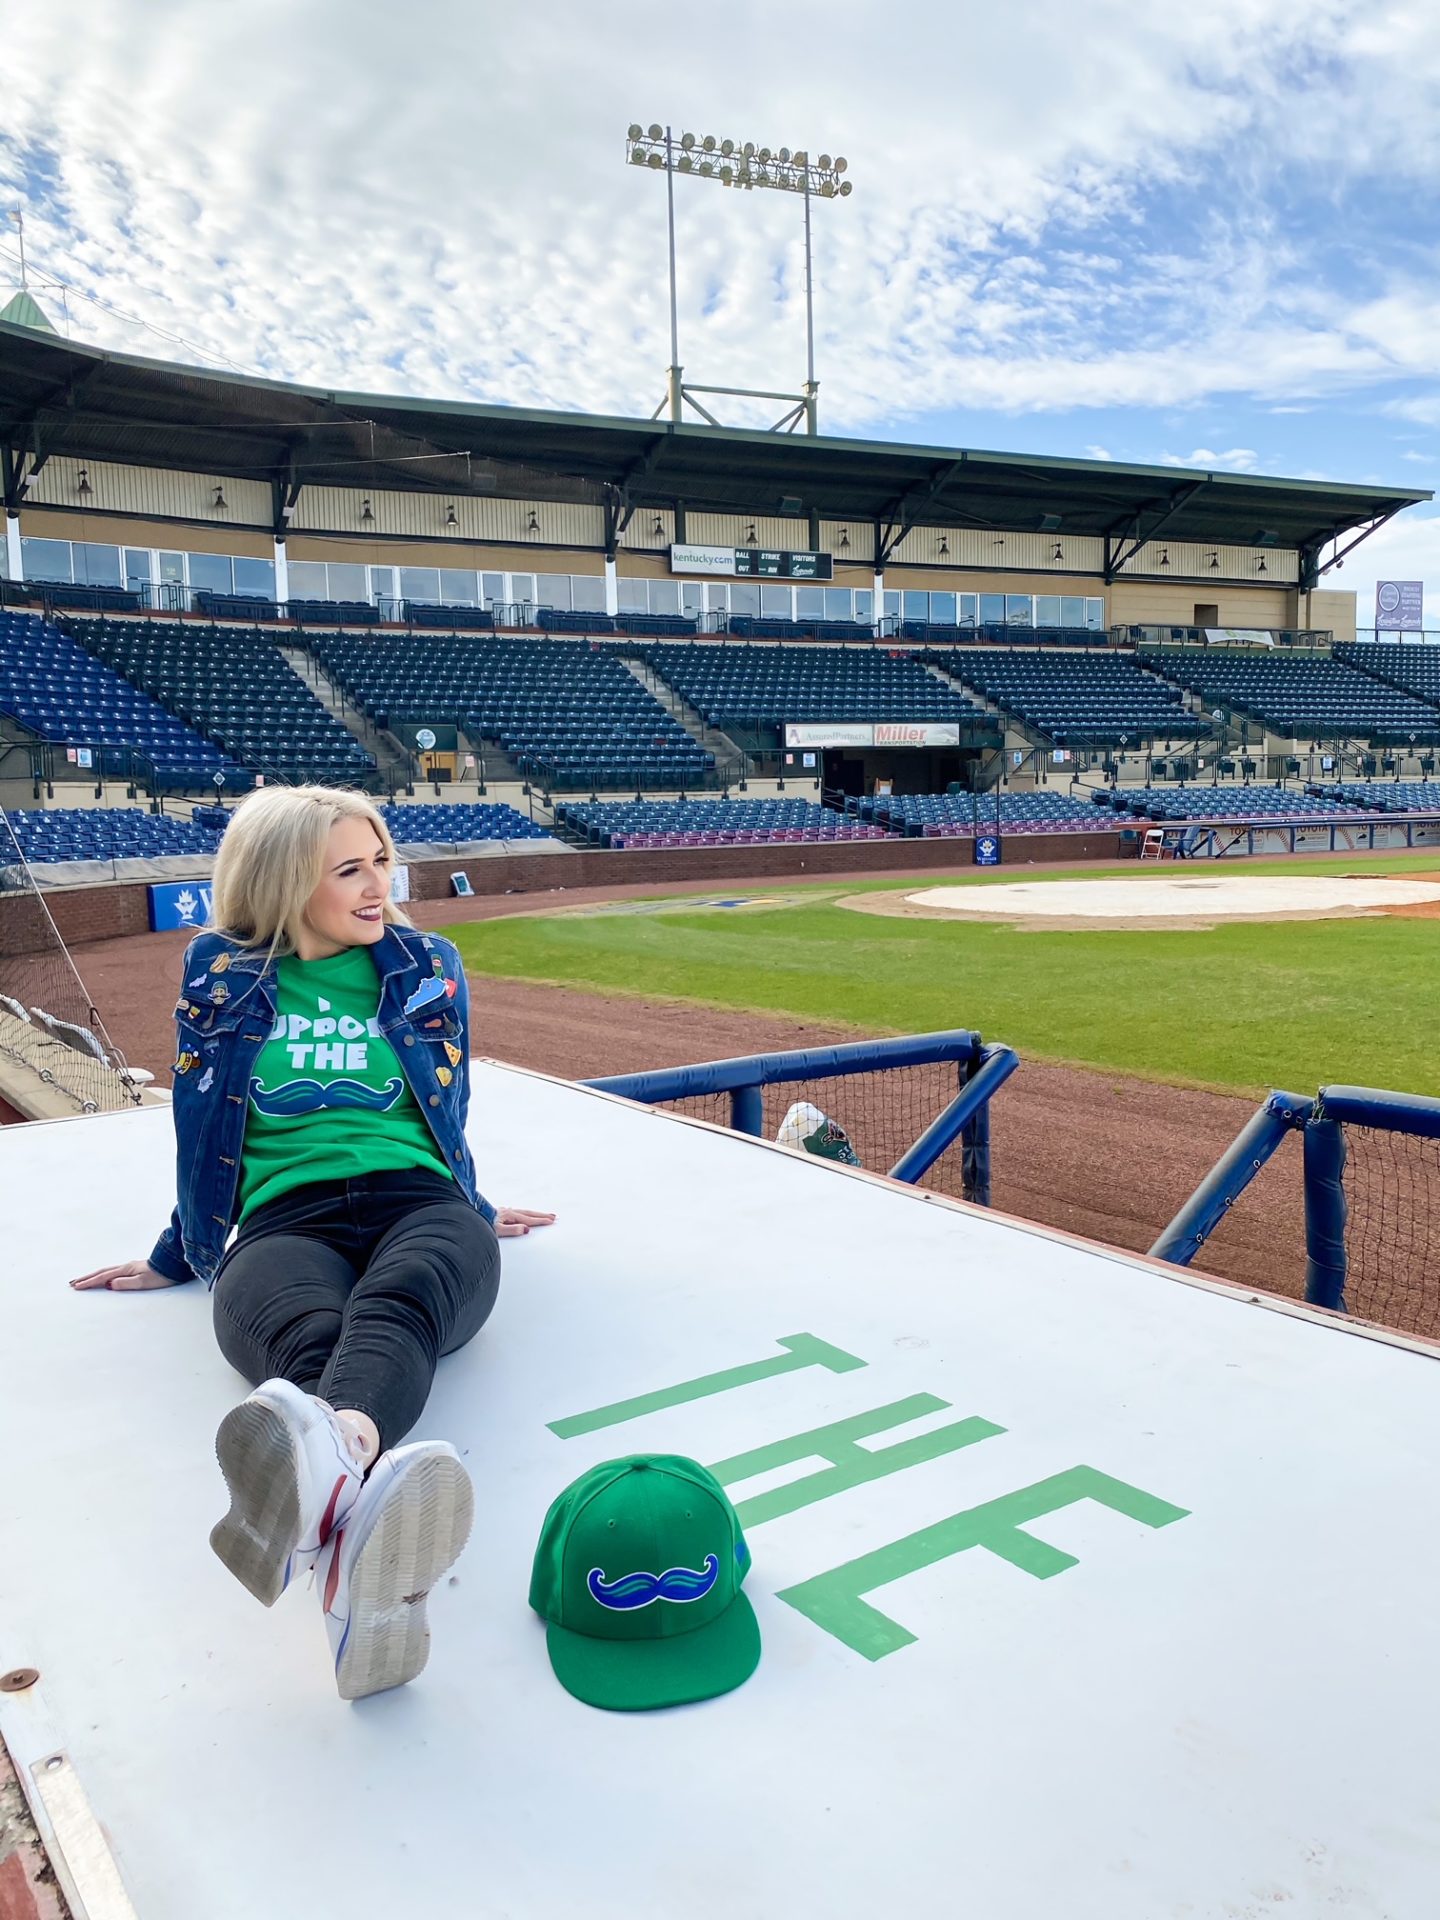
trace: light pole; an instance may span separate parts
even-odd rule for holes
[[[813,163],[805,150],[777,149],[685,132],[675,139],[670,128],[654,122],[646,129],[633,122],[627,132],[626,157],[629,164],[667,173],[667,198],[671,347],[666,397],[653,418],[668,408],[671,421],[680,422],[686,401],[709,425],[721,424],[694,396],[700,394],[764,398],[792,403],[775,425],[773,431],[793,430],[803,421],[807,433],[818,432],[814,345],[811,198],[846,198],[852,191],[845,158],[822,153]],[[727,187],[778,190],[802,194],[804,205],[807,372],[802,394],[685,384],[679,362],[674,199],[674,178],[677,173],[714,180]]]

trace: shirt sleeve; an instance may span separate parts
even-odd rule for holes
[[[471,1047],[469,987],[460,954],[452,945],[454,972],[456,983],[456,1007],[461,1023],[461,1058],[457,1070],[459,1081],[458,1120],[463,1138],[468,1114],[471,1088],[470,1075]],[[496,1209],[483,1194],[478,1194],[479,1210],[488,1223],[494,1224]]]

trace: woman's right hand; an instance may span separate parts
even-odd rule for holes
[[[147,1261],[139,1260],[96,1270],[69,1283],[73,1290],[144,1290],[167,1287],[175,1283],[152,1267]]]

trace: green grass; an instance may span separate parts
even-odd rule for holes
[[[1028,932],[1010,926],[874,917],[835,906],[835,895],[879,888],[818,886],[812,901],[776,910],[687,910],[682,896],[657,913],[525,916],[451,928],[471,973],[783,1015],[875,1032],[912,1032],[963,1025],[1015,1045],[1024,1058],[1070,1063],[1152,1079],[1256,1094],[1273,1085],[1308,1093],[1324,1082],[1349,1081],[1440,1095],[1436,988],[1440,973],[1440,922],[1433,920],[1300,921],[1222,926],[1206,931]],[[1244,872],[1375,872],[1440,869],[1440,852],[1246,866]],[[1095,876],[1129,866],[1074,874],[935,874],[932,884]],[[477,996],[477,1030],[483,1031],[483,988]],[[791,881],[775,881],[774,891],[800,892]]]

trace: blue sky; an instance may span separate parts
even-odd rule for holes
[[[218,10],[194,0],[53,0],[7,21],[7,112],[0,130],[0,204],[22,206],[41,301],[78,339],[326,384],[641,415],[659,401],[668,354],[663,181],[623,165],[623,132],[630,119],[848,155],[853,198],[816,207],[817,353],[823,428],[856,435],[1428,487],[1440,480],[1440,222],[1440,8],[1340,0],[1208,0],[1204,9],[1157,9],[1127,0],[911,0],[902,15],[864,0],[775,9],[737,0],[722,18],[618,31],[577,0],[532,9],[328,0]],[[693,179],[678,183],[681,358],[692,380],[790,388],[804,375],[800,205],[788,195],[732,193]],[[1329,582],[1369,593],[1376,573],[1425,578],[1440,627],[1440,516],[1426,507],[1402,517]],[[16,279],[13,241],[0,239],[0,282]]]

